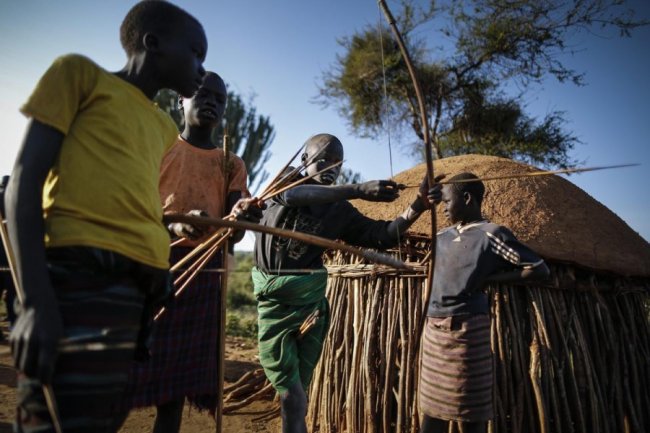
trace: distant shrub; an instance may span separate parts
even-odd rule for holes
[[[228,283],[228,292],[227,296],[229,309],[235,309],[246,306],[253,306],[257,304],[253,294],[253,286],[251,278],[251,270],[253,266],[253,252],[241,252],[237,251],[235,254],[236,264],[235,269],[230,272]]]
[[[249,338],[257,338],[258,330],[257,318],[254,315],[250,316],[243,316],[237,312],[229,312],[226,317],[226,335]]]

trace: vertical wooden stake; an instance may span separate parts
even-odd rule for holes
[[[18,300],[21,305],[24,301],[24,294],[18,280],[15,267],[15,258],[13,252],[5,226],[4,214],[0,211],[0,237],[7,256],[7,260]],[[62,433],[63,431],[56,401],[52,387],[50,384],[42,384],[42,388],[48,410],[56,433]]]
[[[229,242],[227,239],[223,244],[222,255],[223,271],[221,276],[220,293],[220,310],[219,314],[220,322],[219,336],[218,379],[218,387],[217,406],[215,414],[216,428],[216,433],[222,433],[223,410],[224,404],[223,400],[225,357],[227,296],[228,266],[228,260]],[[223,157],[224,191],[224,204],[223,215],[228,214],[229,173],[229,148],[227,126],[227,121],[224,126],[223,145],[224,159]]]

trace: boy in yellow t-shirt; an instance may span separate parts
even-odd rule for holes
[[[166,293],[169,246],[169,236],[163,224],[158,190],[159,168],[164,152],[174,143],[177,132],[173,121],[151,101],[160,88],[170,88],[190,97],[201,84],[207,41],[201,24],[185,11],[167,2],[149,0],[137,3],[129,12],[120,27],[120,38],[128,59],[125,68],[110,74],[82,55],[68,55],[57,59],[41,79],[21,112],[32,118],[12,173],[6,195],[8,230],[15,254],[18,279],[25,299],[10,338],[15,364],[19,371],[16,431],[52,431],[53,424],[45,404],[41,384],[52,384],[64,432],[115,432],[122,415],[119,410],[129,368],[134,355],[147,301]]]

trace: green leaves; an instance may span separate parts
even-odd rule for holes
[[[564,113],[555,111],[539,121],[524,113],[524,95],[529,85],[551,76],[562,82],[584,85],[584,74],[567,66],[563,60],[579,47],[577,36],[583,33],[607,34],[613,30],[627,36],[634,28],[648,24],[647,20],[637,20],[622,0],[451,0],[444,2],[421,2],[402,0],[402,10],[397,18],[421,83],[430,122],[434,153],[445,156],[467,153],[481,153],[510,157],[549,168],[573,165],[568,153],[578,141],[566,128]],[[413,86],[397,46],[387,29],[369,25],[362,31],[339,41],[344,50],[330,70],[324,73],[316,101],[326,107],[335,107],[348,122],[352,131],[359,136],[376,138],[385,134],[388,124],[405,146],[411,146],[416,154],[421,153],[423,138]],[[514,83],[522,90],[522,96],[503,97],[504,90]],[[427,8],[417,8],[424,3]]]

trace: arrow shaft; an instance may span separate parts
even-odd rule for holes
[[[240,221],[232,221],[216,218],[205,217],[176,214],[168,214],[163,217],[165,223],[178,222],[186,223],[196,225],[209,225],[217,227],[254,231],[296,240],[318,246],[327,249],[342,250],[374,262],[400,269],[410,269],[406,264],[386,254],[370,250],[352,246],[339,242],[309,234],[246,222]]]

